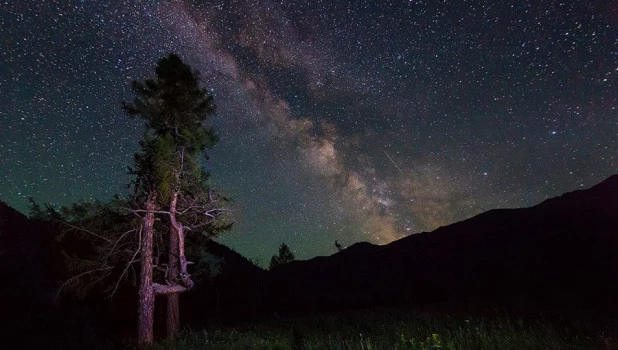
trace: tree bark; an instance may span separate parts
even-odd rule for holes
[[[180,326],[179,305],[179,295],[178,292],[166,295],[167,304],[166,317],[166,333],[167,337],[175,336],[178,332]],[[179,252],[178,245],[178,235],[173,226],[170,229],[168,261],[169,266],[168,275],[168,280],[177,283],[179,276],[178,256]]]
[[[180,327],[179,310],[179,292],[174,293],[166,295],[167,301],[167,314],[166,323],[167,333],[167,337],[171,337],[176,336],[178,332]]]
[[[153,262],[152,258],[154,223],[154,214],[153,212],[156,208],[156,195],[151,193],[146,203],[146,208],[147,212],[143,219],[141,235],[140,260],[141,269],[140,274],[140,283],[138,295],[139,299],[138,312],[138,344],[150,344],[153,340],[153,330],[154,308],[155,295],[153,285]]]
[[[174,285],[179,284],[185,288],[183,291],[193,288],[193,283],[187,271],[187,261],[185,256],[184,227],[177,219],[177,208],[180,189],[178,188],[172,191],[169,210],[170,221],[171,225],[170,230],[168,260],[169,265],[168,270],[168,280]],[[179,305],[179,292],[173,292],[166,295],[167,303],[167,310],[166,324],[167,336],[171,337],[177,334],[180,326]],[[184,157],[185,151],[183,147],[180,151],[180,166],[175,175],[177,185],[180,186],[181,178],[180,180],[184,165]]]
[[[188,289],[181,285],[177,284],[173,285],[154,283],[153,286],[154,294],[157,295],[167,295],[177,293],[181,293],[187,291]]]
[[[188,262],[185,255],[185,244],[184,227],[181,222],[177,221],[177,209],[178,191],[175,191],[172,196],[169,213],[172,228],[176,235],[178,251],[177,258],[178,258],[179,278],[178,282],[189,290],[193,287],[194,284],[189,275],[187,269]]]

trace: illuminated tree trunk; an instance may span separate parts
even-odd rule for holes
[[[176,232],[178,243],[177,245],[178,249],[178,259],[179,277],[178,282],[184,287],[188,290],[192,288],[194,284],[189,275],[187,268],[188,262],[185,255],[185,244],[184,227],[181,223],[177,221],[177,214],[176,209],[178,196],[178,192],[176,190],[173,194],[171,203],[170,208],[170,219],[173,230]]]
[[[174,284],[178,283],[188,290],[193,287],[193,283],[187,271],[187,261],[185,255],[185,246],[184,229],[183,224],[177,221],[177,206],[179,191],[173,191],[169,211],[171,225],[169,245],[169,260],[171,277],[170,279]],[[167,294],[167,315],[166,324],[168,337],[175,335],[178,331],[180,325],[179,306],[179,293]]]
[[[152,258],[154,223],[154,214],[153,212],[156,208],[156,195],[152,194],[148,199],[146,205],[147,212],[144,217],[140,240],[141,245],[140,250],[140,263],[141,267],[140,276],[138,315],[138,344],[150,344],[153,340],[153,330],[154,308],[155,295],[153,287],[153,262]]]
[[[180,325],[179,312],[179,294],[177,293],[166,295],[167,302],[166,319],[166,333],[169,338],[177,334]],[[168,263],[169,263],[168,278],[171,281],[177,281],[179,277],[178,258],[178,236],[176,231],[173,227],[170,229]]]

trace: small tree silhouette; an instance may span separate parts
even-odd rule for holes
[[[342,251],[344,249],[340,243],[339,244],[338,239],[337,241],[336,239],[334,244],[338,252]]]
[[[281,243],[281,244],[278,251],[278,255],[273,255],[271,259],[269,269],[271,270],[277,266],[290,262],[295,260],[295,257],[288,246],[284,243]]]

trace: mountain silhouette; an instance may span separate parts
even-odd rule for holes
[[[275,303],[281,310],[307,311],[317,309],[343,309],[354,307],[405,305],[429,305],[439,303],[487,305],[491,303],[507,307],[584,310],[595,308],[607,309],[616,308],[616,293],[618,289],[618,176],[613,176],[590,189],[571,192],[545,201],[530,208],[490,210],[469,219],[428,232],[411,235],[383,246],[359,243],[331,256],[289,263],[273,271]]]
[[[604,311],[615,313],[618,309],[618,177],[613,176],[594,187],[564,194],[529,208],[491,210],[466,220],[428,232],[411,235],[383,246],[360,242],[330,256],[286,263],[267,272],[224,245],[210,240],[207,250],[219,267],[217,274],[195,275],[196,287],[181,296],[181,319],[184,324],[199,327],[208,323],[235,322],[270,316],[329,310],[391,306],[438,309],[502,307],[515,310]],[[81,341],[97,341],[91,334],[132,335],[135,323],[136,293],[132,290],[111,301],[98,294],[82,300],[67,297],[58,302],[53,299],[61,282],[72,276],[64,266],[63,246],[56,239],[60,228],[52,223],[28,218],[0,201],[0,273],[4,282],[0,285],[0,308],[5,316],[0,323],[5,338],[24,339],[25,334],[38,333],[45,343],[61,334],[86,336]],[[158,314],[165,308],[156,307]]]
[[[216,259],[217,271],[214,275],[206,276],[195,276],[196,286],[192,291],[182,294],[180,299],[182,320],[190,325],[199,326],[209,323],[234,322],[254,319],[270,312],[266,302],[269,285],[268,271],[257,266],[246,258],[228,247],[210,239],[206,245],[208,253]]]
[[[72,306],[66,305],[61,310],[53,300],[61,280],[67,279],[60,247],[54,239],[57,230],[53,225],[37,220],[31,220],[0,200],[0,275],[2,279],[0,286],[0,309],[3,315],[0,319],[0,343],[16,344],[26,339],[33,342],[21,346],[28,347],[54,347],[54,340],[60,337],[64,329],[69,329],[75,334],[74,338],[78,339],[77,334],[87,334],[90,324],[83,322],[82,313]],[[32,337],[33,333],[46,335],[43,337]],[[39,343],[40,339],[45,339],[46,343]]]

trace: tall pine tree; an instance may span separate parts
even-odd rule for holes
[[[146,129],[130,173],[136,176],[131,184],[134,192],[127,198],[116,198],[108,203],[94,202],[81,202],[56,210],[52,207],[41,208],[33,203],[33,214],[63,223],[67,229],[60,239],[72,232],[88,249],[78,255],[67,254],[68,267],[77,274],[64,283],[59,293],[66,287],[78,294],[85,294],[88,289],[105,285],[110,295],[116,293],[122,281],[136,274],[130,272],[138,269],[138,343],[145,344],[153,341],[154,301],[156,295],[165,295],[167,302],[166,320],[168,335],[176,334],[179,326],[178,294],[190,290],[194,284],[188,269],[187,253],[198,256],[207,240],[231,227],[224,206],[228,201],[209,187],[207,174],[201,165],[206,150],[216,144],[218,138],[208,123],[214,111],[213,97],[199,85],[199,74],[184,63],[178,56],[172,54],[158,61],[155,78],[141,82],[133,82],[133,89],[136,96],[132,103],[123,103],[129,115],[145,120]]]
[[[131,104],[124,103],[124,108],[129,115],[141,118],[147,124],[144,138],[140,143],[141,149],[135,156],[134,209],[134,213],[143,214],[142,236],[140,256],[141,268],[138,341],[142,343],[152,342],[152,323],[155,295],[164,293],[167,297],[167,335],[175,335],[179,326],[178,294],[192,288],[193,282],[187,268],[190,263],[186,258],[185,245],[187,231],[209,235],[215,234],[226,226],[213,226],[214,221],[227,210],[219,206],[223,199],[210,190],[206,182],[208,177],[201,164],[206,149],[215,145],[219,138],[208,124],[209,118],[214,112],[213,96],[199,86],[199,74],[172,53],[158,62],[155,77],[144,82],[134,82],[132,87],[136,96]],[[164,283],[153,282],[153,264],[152,247],[155,215],[163,215],[169,224],[168,254]]]

